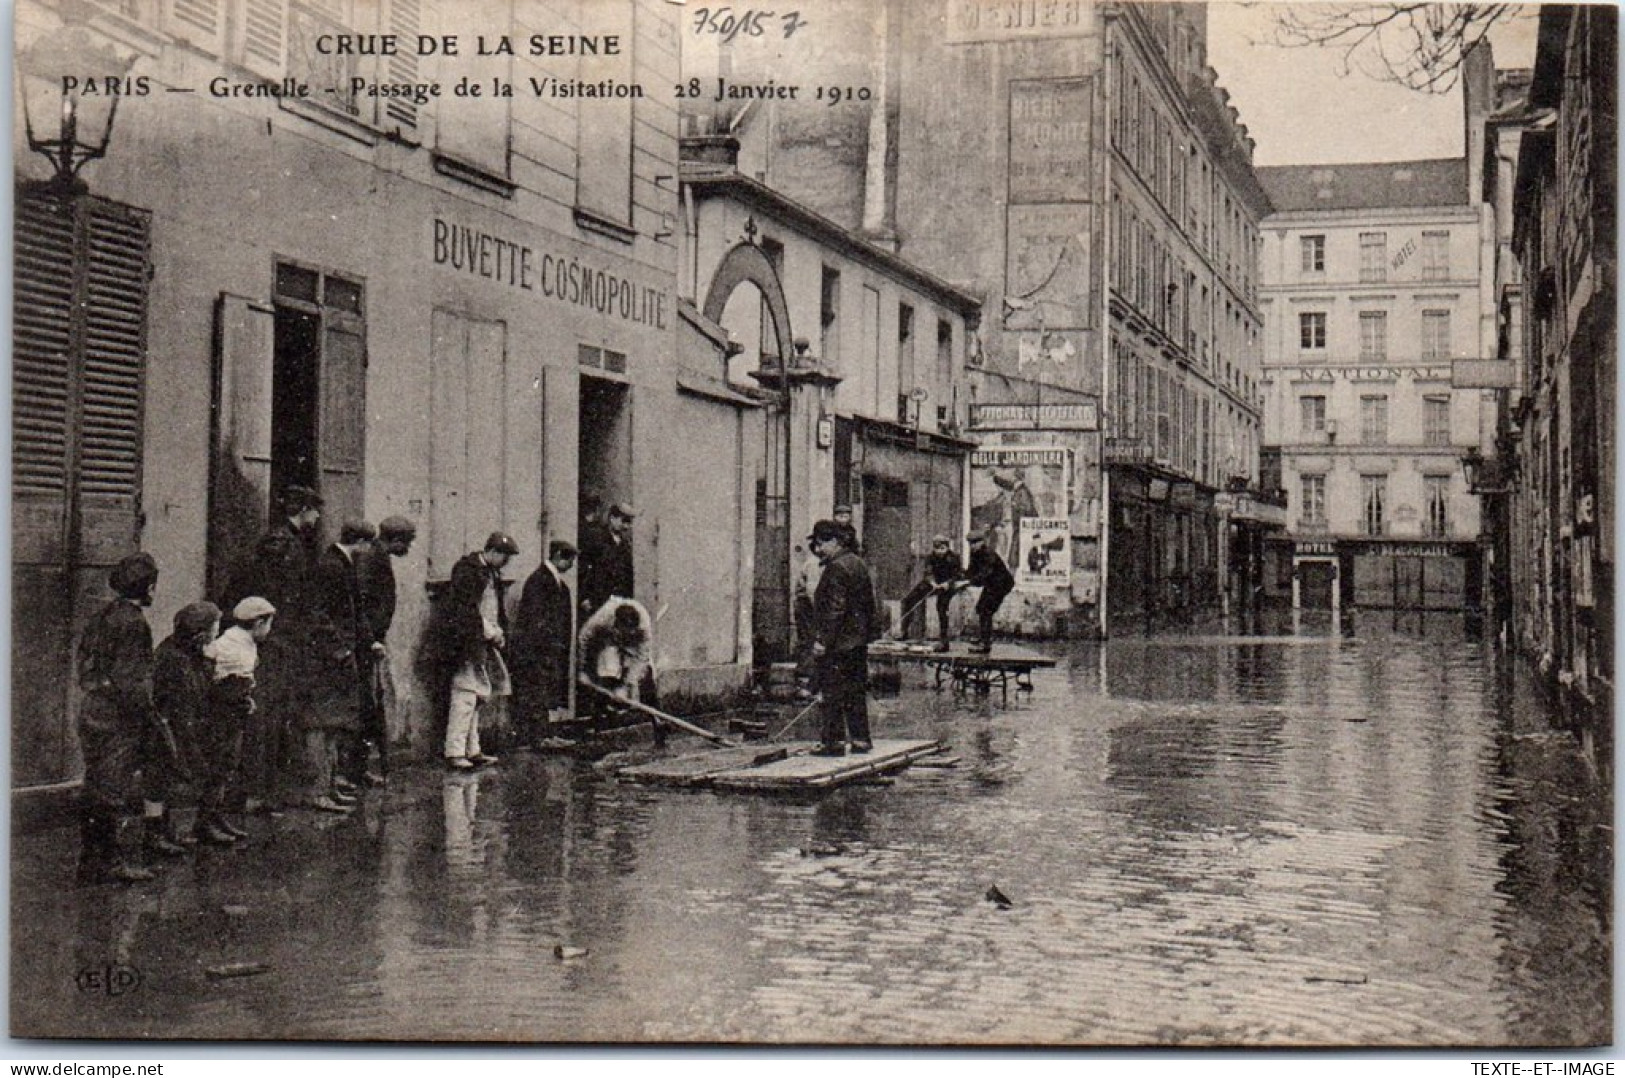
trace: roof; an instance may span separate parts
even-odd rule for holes
[[[680,167],[681,179],[701,198],[715,196],[731,198],[780,222],[793,226],[819,243],[856,261],[883,271],[971,321],[979,320],[982,306],[979,298],[943,280],[756,180],[740,173],[732,166],[684,161]]]
[[[1278,213],[1467,205],[1467,172],[1465,158],[1350,164],[1325,164],[1263,167],[1256,169],[1260,180]]]

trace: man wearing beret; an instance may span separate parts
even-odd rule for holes
[[[880,636],[872,576],[868,566],[853,550],[854,538],[851,529],[828,519],[816,522],[812,535],[813,550],[824,564],[814,597],[815,639],[812,650],[816,665],[815,688],[823,695],[821,744],[814,755],[842,756],[849,740],[852,753],[868,753],[872,747],[867,711],[867,646]]]

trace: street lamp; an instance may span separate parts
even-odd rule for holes
[[[1506,480],[1500,460],[1486,458],[1477,446],[1471,446],[1460,459],[1470,494],[1478,495],[1503,495],[1511,493],[1512,487]]]
[[[18,57],[17,65],[28,148],[51,162],[54,175],[43,185],[67,193],[83,193],[87,186],[77,173],[87,164],[106,155],[124,81],[122,77],[133,62],[94,42],[85,28],[70,25],[31,44]],[[94,83],[88,82],[87,72],[95,72]]]

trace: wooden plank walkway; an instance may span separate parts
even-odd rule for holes
[[[786,791],[826,789],[908,766],[913,760],[942,751],[942,743],[934,740],[879,739],[870,753],[830,757],[809,755],[818,743],[809,741],[789,742],[779,745],[761,742],[739,748],[722,749],[630,766],[616,772],[618,777],[643,783],[749,791]]]

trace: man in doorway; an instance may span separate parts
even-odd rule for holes
[[[982,588],[975,607],[978,623],[978,639],[970,650],[975,653],[986,654],[991,651],[992,631],[994,616],[1004,600],[1014,588],[1014,578],[1004,561],[990,546],[982,532],[973,532],[966,537],[971,551],[965,578],[966,585]]]
[[[550,541],[547,560],[526,580],[517,613],[514,646],[510,649],[515,696],[515,718],[519,736],[533,746],[548,736],[548,723],[568,717],[571,644],[573,636],[573,605],[570,585],[565,576],[574,566],[578,549],[565,540]]]
[[[415,539],[416,528],[413,520],[394,514],[379,523],[377,541],[357,551],[356,562],[362,618],[367,628],[366,682],[363,687],[361,732],[343,766],[344,778],[356,785],[383,785],[388,769],[388,740],[386,707],[393,702],[393,684],[386,643],[398,600],[392,560],[408,554]],[[367,770],[371,749],[377,750],[379,771]]]
[[[829,519],[816,522],[812,535],[813,549],[824,565],[814,598],[816,635],[812,651],[817,666],[815,688],[823,695],[821,744],[814,754],[825,756],[843,756],[849,740],[852,753],[867,753],[872,747],[867,711],[867,646],[879,636],[872,576],[868,567],[851,547],[854,541],[851,530]]]
[[[447,727],[442,751],[449,769],[463,771],[496,763],[498,758],[481,753],[478,710],[481,703],[510,693],[509,674],[501,652],[506,642],[506,619],[501,600],[501,571],[520,548],[512,537],[502,532],[491,533],[482,549],[465,555],[453,567],[446,597],[446,616],[440,620],[435,650],[443,668],[451,672]]]
[[[584,539],[580,557],[579,584],[583,619],[589,618],[612,597],[633,599],[634,573],[632,546],[632,525],[635,515],[631,505],[619,501],[608,509],[604,534],[589,547]]]
[[[315,547],[324,499],[309,487],[294,485],[284,489],[279,502],[283,519],[266,532],[234,575],[220,604],[223,610],[232,610],[243,599],[254,595],[267,601],[279,612],[276,635],[267,639],[259,652],[255,710],[245,729],[242,756],[243,783],[248,811],[276,809],[295,763],[298,719],[305,706],[306,689],[311,680],[310,627],[314,612],[311,591]]]

